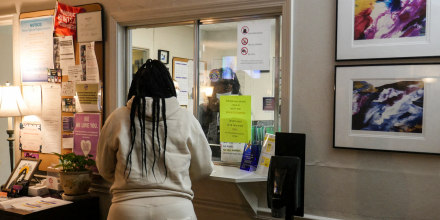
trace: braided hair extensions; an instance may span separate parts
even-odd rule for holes
[[[127,156],[125,172],[127,179],[131,172],[133,148],[140,148],[142,163],[141,168],[142,176],[148,174],[147,159],[147,147],[152,147],[153,159],[151,170],[155,177],[154,170],[157,159],[160,159],[161,155],[161,151],[163,151],[165,174],[165,179],[167,176],[167,168],[165,160],[167,139],[166,106],[165,99],[173,96],[176,97],[176,91],[170,74],[164,64],[157,60],[148,59],[146,63],[142,65],[136,73],[130,87],[127,99],[129,100],[133,98],[130,114],[130,127],[131,145]],[[146,97],[151,97],[153,101],[151,105],[152,112],[151,121],[147,121],[146,116],[146,110],[147,106]],[[147,123],[152,123],[151,140],[151,146],[146,146],[146,136],[145,132]],[[164,126],[164,139],[162,146],[159,133],[160,115],[161,113]],[[141,145],[136,147],[136,132],[140,132]],[[138,120],[141,129],[136,129],[135,120]],[[156,147],[160,154],[156,155]]]

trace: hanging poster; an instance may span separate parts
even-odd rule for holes
[[[62,124],[60,118],[61,120],[61,89],[60,84],[50,84],[46,85],[42,85],[42,120],[41,118],[42,128],[43,142],[42,153],[61,153],[61,128]]]
[[[94,42],[89,42],[91,43],[83,43],[79,45],[80,51],[80,63],[82,67],[82,74],[81,81],[96,82],[100,81],[99,80],[99,72],[97,60],[95,52],[95,46]]]
[[[100,113],[76,113],[75,116],[74,140],[73,152],[78,155],[86,155],[91,154],[95,160],[96,156],[97,145],[100,133]]]
[[[78,42],[87,42],[102,41],[102,18],[101,11],[93,11],[95,12],[91,12],[81,13],[77,14],[77,26]]]
[[[47,82],[47,69],[53,69],[54,64],[53,59],[53,16],[45,16],[43,17],[24,19],[20,19],[20,67],[22,79],[23,82]]]
[[[188,66],[188,62],[176,61],[174,63],[174,68],[175,68],[174,72],[175,76],[174,76],[176,81],[177,81],[179,88],[180,91],[177,97],[178,100],[180,105],[188,105],[188,71],[189,73]]]
[[[54,43],[55,42],[57,42],[57,46],[54,45],[57,49],[58,56],[53,56],[60,62],[55,62],[56,65],[59,64],[59,66],[55,66],[56,69],[62,69],[63,73],[68,71],[68,67],[70,66],[74,66],[75,64],[74,50],[73,43],[73,37],[71,36],[67,36],[63,37],[55,37]],[[55,54],[55,50],[54,48],[54,52]]]
[[[99,84],[97,83],[77,83],[76,85],[76,89],[77,95],[79,102],[80,111],[100,111],[99,104],[99,98],[98,94],[99,90]]]
[[[42,99],[41,90],[42,92],[40,85],[35,85],[33,86],[22,86],[23,98],[30,112],[29,114],[32,115],[41,115]]]
[[[32,151],[41,152],[42,144],[42,138],[41,123],[39,122],[22,122],[24,123],[20,123],[20,149],[26,151]]]
[[[271,20],[256,20],[254,21],[250,21],[242,22],[238,23],[237,28],[237,69],[242,70],[270,70],[270,53]]]
[[[249,143],[251,140],[251,96],[220,96],[220,142]]]
[[[54,31],[57,37],[58,36],[72,36],[76,39],[76,14],[79,13],[86,11],[85,10],[84,8],[71,6],[61,3],[60,4],[57,0],[56,5],[55,20]]]

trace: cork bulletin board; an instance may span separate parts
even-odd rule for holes
[[[103,114],[104,86],[104,35],[102,41],[94,41],[94,53],[96,57],[99,79],[98,88],[100,96],[98,99],[98,103],[99,109],[95,111],[84,111],[84,113],[89,113],[99,118],[99,130],[102,125]],[[38,170],[47,171],[47,167],[53,164],[58,164],[58,157],[53,154],[47,152],[43,153],[42,152],[22,151],[22,158],[24,158],[25,154],[37,154],[41,162]],[[20,19],[35,18],[46,16],[53,16],[55,12],[54,8],[49,10],[37,11],[20,14]],[[89,4],[85,5],[74,6],[84,8],[86,12],[95,12],[100,11],[102,16],[103,10],[101,4]],[[75,62],[76,66],[81,64],[80,45],[75,39],[73,41]],[[75,111],[66,110],[64,104],[63,107],[60,120],[63,126],[63,120],[73,118],[77,112]],[[67,149],[63,147],[63,142],[61,139],[61,154],[73,152],[73,149]],[[61,83],[70,81],[68,75],[62,74],[60,85],[65,85]],[[60,95],[63,103],[67,100],[73,100],[75,96],[68,96]],[[66,132],[64,128],[60,128],[61,136],[71,133],[70,131]],[[17,132],[16,142],[18,138],[20,131]],[[23,81],[22,86],[29,85]],[[34,86],[39,83],[33,83]]]

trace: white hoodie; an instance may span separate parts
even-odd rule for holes
[[[96,161],[99,172],[104,179],[113,183],[110,190],[113,195],[112,202],[117,202],[132,199],[159,196],[177,196],[192,199],[191,181],[202,177],[209,176],[212,171],[211,152],[208,142],[199,123],[191,113],[184,109],[180,108],[178,101],[175,97],[165,99],[167,128],[166,161],[167,174],[165,178],[164,155],[163,149],[164,141],[164,123],[162,117],[162,104],[160,100],[160,124],[159,129],[160,145],[160,158],[159,156],[158,141],[155,136],[155,145],[156,161],[154,167],[154,176],[152,171],[152,167],[154,158],[151,140],[152,130],[152,98],[146,97],[146,112],[145,135],[147,163],[147,176],[142,169],[142,157],[139,118],[135,115],[136,141],[131,156],[131,172],[128,178],[125,172],[127,156],[131,147],[130,128],[130,111],[132,100],[128,101],[127,106],[116,109],[107,119],[102,129],[98,144],[98,148]]]

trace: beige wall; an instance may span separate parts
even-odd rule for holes
[[[313,215],[345,219],[437,219],[440,214],[439,204],[440,192],[440,165],[439,156],[391,152],[347,150],[332,148],[333,123],[333,98],[334,64],[404,63],[421,62],[439,62],[439,59],[404,59],[388,61],[335,62],[335,31],[336,1],[320,0],[294,0],[294,46],[292,63],[294,67],[293,78],[293,118],[291,122],[294,132],[307,133],[306,171],[305,212]],[[106,101],[107,112],[111,111],[119,105],[114,101],[115,89],[119,81],[115,72],[122,70],[117,64],[108,62],[118,56],[116,22],[130,22],[137,19],[141,22],[151,16],[151,21],[165,21],[166,14],[182,11],[181,17],[191,17],[191,13],[204,14],[208,16],[210,11],[219,11],[232,5],[236,12],[244,8],[239,5],[249,1],[197,1],[193,0],[167,1],[162,4],[162,1],[112,1],[112,3],[103,3],[106,14],[107,41],[106,46],[106,87],[109,88]],[[20,1],[28,11],[48,8],[35,8],[32,1]],[[92,3],[96,1],[84,0],[82,1],[60,1],[74,4]],[[259,0],[252,5],[263,2],[269,6],[281,1]],[[242,11],[247,14],[258,13],[259,9]],[[0,5],[0,11],[11,11],[9,7]],[[52,5],[54,1],[46,1],[46,5]],[[211,4],[218,7],[204,7]],[[151,4],[154,8],[146,7]],[[131,10],[137,13],[130,14]]]
[[[333,103],[334,69],[336,64],[404,63],[440,61],[440,59],[428,59],[381,61],[335,62],[335,26],[336,6],[335,1],[319,0],[295,0],[294,57],[293,96],[293,118],[292,123],[294,132],[307,133],[306,149],[305,212],[309,214],[344,219],[438,219],[440,215],[439,203],[440,195],[438,188],[440,184],[440,165],[438,156],[430,155],[390,152],[349,150],[332,148],[333,128]]]
[[[12,66],[12,25],[0,25],[0,86],[4,86],[7,81],[12,82],[13,69]],[[0,184],[5,184],[8,178],[9,178],[10,172],[9,146],[7,140],[8,136],[6,132],[7,128],[7,118],[0,118],[0,167],[2,168],[0,171]]]

